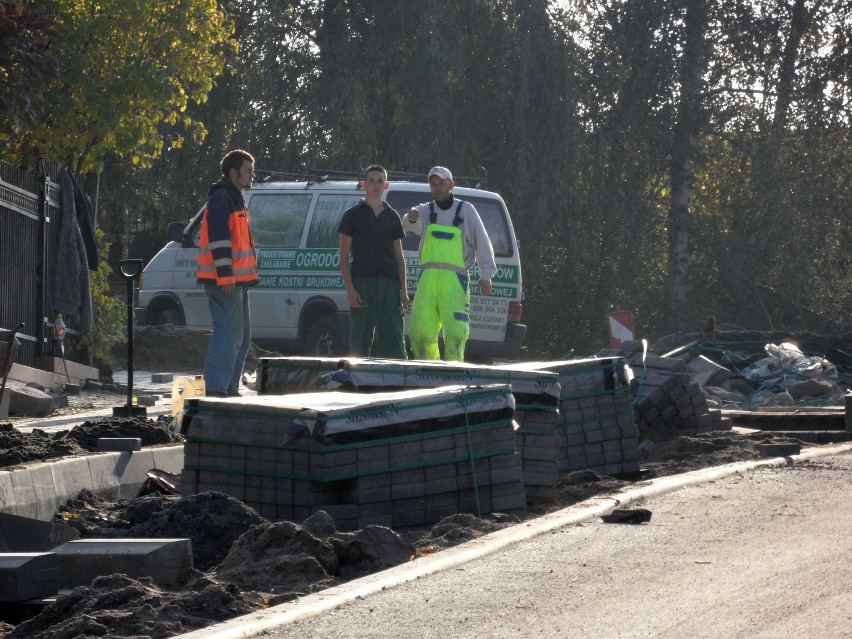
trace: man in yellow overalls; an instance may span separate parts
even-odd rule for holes
[[[492,290],[491,280],[497,271],[492,245],[477,211],[471,203],[454,198],[452,191],[455,185],[450,171],[446,167],[436,166],[429,171],[428,178],[433,200],[410,209],[403,217],[403,230],[421,236],[419,252],[421,272],[413,304],[409,328],[411,347],[416,360],[439,360],[438,333],[443,330],[444,348],[444,360],[463,361],[465,347],[470,331],[469,313],[470,297],[469,270],[475,262],[479,264],[480,278],[478,285],[481,294],[488,295]]]

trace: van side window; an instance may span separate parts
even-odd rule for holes
[[[292,194],[278,193],[257,193],[252,196],[248,204],[251,218],[252,230],[256,246],[261,247],[269,246],[293,248],[299,246],[313,195],[301,193]]]
[[[510,237],[507,224],[505,211],[498,200],[476,197],[461,197],[461,199],[468,201],[476,208],[482,220],[493,246],[495,257],[510,257],[513,253],[513,248],[509,240]],[[408,192],[398,190],[387,193],[387,199],[390,205],[402,215],[412,207],[431,199],[428,193]],[[420,236],[409,234],[403,239],[403,246],[404,250],[418,251]]]
[[[319,196],[312,219],[305,247],[312,248],[337,248],[340,242],[337,230],[340,220],[344,212],[361,201],[364,195],[350,194],[324,194]]]

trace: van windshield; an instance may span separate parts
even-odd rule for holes
[[[508,227],[504,210],[499,200],[470,196],[460,198],[470,202],[476,209],[483,222],[494,249],[495,256],[504,258],[512,256],[513,250]],[[409,208],[430,200],[429,194],[424,192],[408,192],[399,190],[387,192],[386,197],[387,201],[401,216],[405,214]],[[407,250],[418,251],[420,236],[408,234],[403,241],[403,248]]]

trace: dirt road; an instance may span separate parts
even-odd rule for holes
[[[799,462],[791,466],[757,470],[656,497],[643,504],[654,513],[648,525],[606,524],[599,519],[561,529],[518,544],[502,552],[363,598],[317,618],[309,618],[263,634],[267,639],[376,638],[550,637],[595,639],[647,637],[674,639],[707,637],[733,639],[852,638],[852,494],[852,452]]]

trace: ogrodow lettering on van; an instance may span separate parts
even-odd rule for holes
[[[334,252],[308,252],[296,254],[296,264],[297,268],[339,268],[339,252]]]

